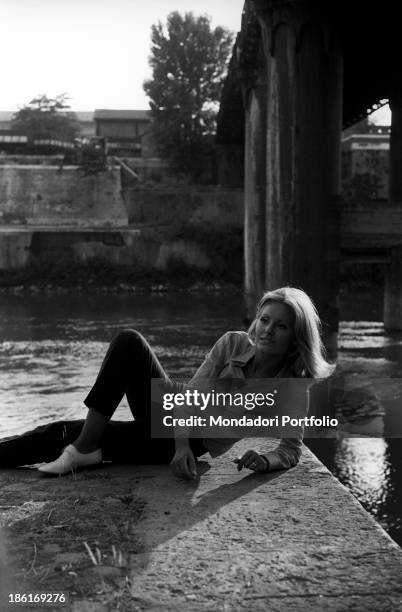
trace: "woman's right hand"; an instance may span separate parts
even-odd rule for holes
[[[193,479],[197,479],[196,460],[187,440],[176,440],[176,450],[170,465],[173,472],[178,478]]]

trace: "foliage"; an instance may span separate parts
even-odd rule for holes
[[[178,173],[190,175],[193,180],[197,180],[208,169],[213,151],[214,136],[216,129],[216,117],[227,64],[233,41],[233,34],[223,27],[211,28],[210,17],[204,16],[195,17],[190,11],[183,16],[176,11],[168,14],[166,27],[159,21],[151,30],[151,50],[150,63],[154,77],[144,83],[144,89],[150,99],[151,110],[154,120],[153,128],[160,153],[169,159],[172,168]]]
[[[75,114],[66,110],[70,108],[67,102],[68,96],[64,93],[52,98],[48,98],[45,94],[39,95],[24,106],[17,112],[12,122],[12,128],[28,136],[29,139],[53,139],[65,141],[72,141],[78,134],[80,130],[78,120]]]

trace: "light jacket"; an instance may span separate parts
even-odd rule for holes
[[[214,345],[189,383],[187,387],[196,388],[206,380],[228,378],[245,379],[244,369],[247,364],[255,355],[255,347],[246,332],[240,331],[228,331]],[[303,427],[292,428],[292,436],[295,432],[295,437],[285,437],[281,439],[276,449],[263,454],[269,465],[269,471],[290,468],[298,463],[301,453],[303,434]],[[213,457],[219,456],[228,450],[240,438],[203,438],[203,444]],[[278,373],[277,378],[296,378],[291,366],[286,366]],[[304,417],[308,414],[308,392],[307,385],[303,408]],[[293,407],[289,406],[288,414],[292,412]]]

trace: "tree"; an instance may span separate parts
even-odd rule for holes
[[[151,28],[151,55],[149,60],[152,70],[152,79],[144,82],[144,89],[150,99],[151,112],[154,118],[153,127],[157,144],[161,154],[169,159],[172,168],[177,172],[190,175],[193,180],[197,180],[209,164],[213,150],[213,142],[216,129],[216,118],[223,82],[226,75],[227,64],[233,41],[233,34],[223,27],[211,28],[210,18],[206,16],[195,17],[190,11],[183,16],[176,11],[169,14],[165,27],[160,21]]]
[[[53,98],[49,98],[43,94],[38,96],[30,101],[28,105],[23,106],[16,114],[12,122],[12,128],[20,131],[26,135],[31,139],[55,139],[65,141],[71,141],[76,137],[80,130],[78,120],[75,114],[66,110],[70,108],[67,102],[68,96],[64,93]]]

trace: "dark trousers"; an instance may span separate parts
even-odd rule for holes
[[[140,464],[152,464],[169,463],[172,458],[175,447],[173,438],[151,438],[151,378],[163,379],[167,389],[173,391],[177,388],[164,371],[155,354],[143,336],[135,330],[126,330],[115,337],[109,347],[94,385],[84,401],[87,407],[95,410],[110,419],[125,394],[135,421],[130,422],[122,421],[108,421],[101,444],[103,459],[117,463]],[[61,421],[41,426],[20,436],[14,436],[0,441],[0,467],[7,467],[52,461],[60,454],[65,446],[71,443],[79,436],[84,420]],[[190,439],[190,445],[195,455],[200,456],[206,452],[201,439]]]

